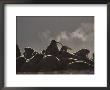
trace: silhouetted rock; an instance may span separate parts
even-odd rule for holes
[[[40,70],[47,71],[58,70],[59,64],[59,59],[57,57],[50,55],[45,56],[41,61],[40,64]]]
[[[75,62],[68,64],[68,68],[67,66],[68,69],[79,70],[86,70],[90,69],[89,65],[85,62],[83,62],[77,61],[79,62]]]
[[[25,52],[23,54],[26,59],[28,59],[32,57],[34,52],[35,51],[31,48],[29,47],[25,47],[27,48],[24,48]]]
[[[35,72],[39,71],[39,66],[40,68],[39,64],[43,58],[43,55],[38,53],[36,53],[32,58],[28,59],[28,61],[23,65],[22,70],[24,72]]]
[[[79,60],[84,60],[85,61],[90,59],[87,57],[90,52],[88,49],[82,49],[78,51],[79,52],[74,53],[75,58]]]
[[[16,58],[21,56],[21,53],[18,45],[16,45]]]
[[[29,73],[35,72],[33,73],[44,72],[48,72],[48,71],[50,72],[57,71],[61,72],[65,70],[89,70],[94,71],[94,55],[93,53],[93,58],[88,58],[88,54],[91,52],[87,49],[82,49],[77,52],[72,54],[67,51],[68,49],[72,50],[72,49],[66,46],[65,46],[59,42],[57,42],[54,40],[52,40],[50,44],[47,48],[47,49],[42,51],[42,53],[39,53],[35,51],[31,48],[28,47],[23,49],[26,51],[24,52],[22,58],[21,55],[20,50],[17,44],[16,49],[16,53],[17,51],[16,58],[17,56],[16,61],[16,71],[19,72],[26,73],[24,72]],[[60,52],[57,46],[58,43],[61,44],[62,48],[61,46]]]
[[[52,55],[57,56],[59,52],[59,50],[57,46],[57,42],[54,40],[52,40],[50,44],[47,48],[45,52],[46,55]]]
[[[16,72],[21,72],[22,70],[22,66],[25,64],[26,60],[24,57],[18,57],[16,60]]]

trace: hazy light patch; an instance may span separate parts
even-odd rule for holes
[[[66,31],[64,31],[60,32],[60,33],[56,38],[57,41],[66,40],[66,41],[69,40],[69,36],[68,36]]]
[[[85,48],[89,49],[90,51],[89,57],[91,57],[92,53],[94,52],[93,47],[94,49],[94,24],[92,23],[80,23],[79,27],[74,30],[71,30],[68,32],[64,30],[62,30],[56,35],[52,38],[51,39],[51,40],[54,39],[59,42],[64,43],[62,44],[72,48],[74,50],[69,50],[70,53],[72,53],[80,49]]]
[[[73,38],[77,39],[82,40],[80,41],[86,42],[89,36],[89,35],[93,34],[94,30],[94,26],[93,23],[81,23],[79,27],[78,29],[77,27],[77,29],[70,32],[65,31],[61,31],[57,36],[56,34],[56,39],[54,40],[61,41],[67,41],[75,39]],[[91,38],[93,38],[92,36]]]
[[[77,38],[84,42],[86,42],[88,38],[88,36],[94,32],[94,27],[93,23],[81,23],[80,27],[74,31],[70,33],[71,38]]]
[[[86,38],[88,37],[84,36],[84,32],[81,32],[81,28],[80,28],[74,32],[70,33],[70,36],[72,39],[75,38],[79,39],[84,42],[85,40],[86,42]]]

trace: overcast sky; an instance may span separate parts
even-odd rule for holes
[[[23,52],[25,47],[30,47],[39,52],[40,51],[43,49],[47,49],[45,48],[51,43],[49,42],[53,39],[62,43],[67,46],[71,47],[74,50],[71,52],[75,52],[80,49],[85,48],[89,49],[91,52],[92,54],[94,51],[94,17],[92,16],[58,16],[48,16],[50,17],[44,16],[34,16],[36,17],[30,16],[17,16],[17,45],[18,43],[20,50],[21,48],[21,52]]]

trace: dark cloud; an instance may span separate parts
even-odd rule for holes
[[[41,51],[39,50],[45,49],[48,45],[50,41],[50,40],[54,39],[61,42],[66,45],[69,46],[75,50],[73,51],[76,51],[81,48],[87,48],[94,52],[94,17],[92,16],[64,16],[66,17],[58,16],[60,17],[56,16],[46,17],[38,16],[32,17],[34,16],[18,16],[17,19],[17,42],[23,53],[23,48],[29,46],[36,50]]]

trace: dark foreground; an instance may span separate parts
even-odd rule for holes
[[[17,74],[94,74],[94,71],[86,70],[76,71],[78,70],[64,70],[60,71],[52,71],[48,72],[50,71],[44,72],[17,72]]]
[[[57,43],[60,43],[53,40],[52,40],[50,44],[47,48],[48,49],[44,50],[40,53],[39,53],[35,51],[31,48],[25,48],[25,51],[22,56],[20,52],[20,51],[17,45],[17,49],[16,53],[17,51],[16,64],[16,73],[19,74],[94,74],[94,55],[93,53],[93,57],[89,58],[88,55],[91,52],[87,49],[81,49],[78,51],[74,53],[69,53],[68,50],[69,49],[67,46],[63,46],[62,44],[62,48],[59,50],[57,46]]]

